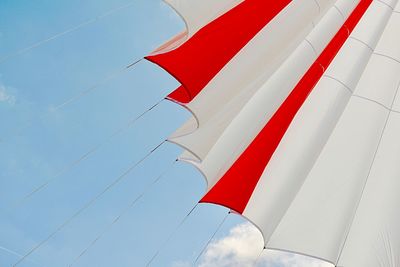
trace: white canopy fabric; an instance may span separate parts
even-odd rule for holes
[[[398,92],[400,83],[400,2],[396,0],[292,0],[286,5],[228,60],[225,64],[189,102],[180,104],[193,113],[193,117],[174,133],[168,140],[186,149],[180,159],[194,165],[204,176],[207,184],[205,197],[201,201],[224,205],[245,217],[255,225],[263,235],[266,248],[293,252],[322,259],[340,267],[400,267],[400,213],[397,207],[400,201],[400,96]],[[261,4],[256,0],[237,1],[233,0],[167,0],[169,4],[184,18],[187,26],[186,38],[178,37],[179,42],[171,42],[158,52],[162,56],[173,51],[185,50],[197,33],[203,34],[212,22],[215,32],[223,36],[225,29],[216,27],[225,20],[221,15],[243,14]],[[195,51],[203,51],[214,44],[206,38],[186,56]],[[273,5],[283,0],[263,0]],[[214,57],[223,57],[225,52],[220,50]],[[238,15],[237,20],[246,23],[242,18]],[[230,50],[230,44],[226,43],[226,49]]]
[[[300,0],[292,3],[284,10],[232,59],[202,91],[197,97],[185,106],[195,115],[197,121],[191,120],[170,137],[170,141],[189,149],[197,159],[204,160],[223,132],[253,96],[270,78],[296,48],[312,29],[312,24],[318,22],[319,9],[314,0]],[[275,97],[268,98],[273,101],[269,107],[269,113],[272,114],[288,94],[289,89],[274,93]],[[324,7],[329,5],[329,1],[326,1]]]
[[[173,8],[178,15],[183,19],[186,28],[185,31],[179,34],[155,50],[152,54],[160,54],[177,48],[191,37],[200,29],[219,16],[225,13],[244,0],[220,0],[216,1],[212,0],[204,0],[200,1],[196,0],[164,0],[164,2]]]
[[[204,0],[200,1],[196,0],[165,0],[171,7],[175,9],[178,14],[182,17],[187,27],[188,37],[190,37],[200,29],[211,21],[234,7],[234,6],[243,1],[244,0]]]

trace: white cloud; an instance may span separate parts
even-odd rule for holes
[[[244,223],[233,228],[227,236],[219,240],[212,242],[204,254],[198,267],[255,267],[256,261],[263,247],[263,241],[261,236],[257,229],[249,223]],[[264,251],[258,261],[257,267],[332,267],[332,265],[315,259],[289,253],[274,251]]]
[[[12,105],[14,105],[16,100],[15,96],[11,94],[10,93],[8,89],[4,84],[0,83],[0,102],[6,103]]]

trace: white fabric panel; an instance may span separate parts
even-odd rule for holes
[[[398,94],[394,102],[393,106],[393,110],[398,111],[396,112],[400,112],[400,98],[399,94]],[[395,6],[394,12],[398,12],[396,13],[395,13],[398,18],[400,15],[400,1],[398,4],[397,2],[396,8]],[[392,38],[396,38],[397,41],[399,38],[399,34],[398,33]]]
[[[209,152],[215,144],[223,132],[241,110],[243,106],[262,85],[263,84],[255,83],[243,88],[238,94],[238,95],[229,102],[221,106],[221,110],[217,113],[210,117],[207,121],[200,123],[200,127],[188,135],[184,135],[179,137],[170,137],[169,140],[189,149],[197,157],[201,160],[205,159]],[[289,91],[279,87],[276,87],[269,91],[270,96],[266,107],[268,110],[268,117],[272,116],[275,111],[286,97]],[[303,60],[304,64],[309,63],[308,59],[313,58],[314,54],[309,45],[303,43],[301,46],[304,54],[295,53],[291,60],[293,65],[298,60]],[[292,75],[304,74],[301,72],[297,72]],[[208,108],[207,104],[204,108]],[[285,88],[290,88],[286,86]]]
[[[350,90],[354,92],[356,86],[359,80],[360,75],[362,74],[374,48],[375,48],[385,28],[392,13],[392,9],[383,3],[375,0],[371,5],[342,48],[339,54],[335,57],[334,62],[327,70],[324,75],[335,79],[345,85]]]
[[[332,38],[343,24],[343,19],[341,15],[336,8],[331,8],[327,13],[315,27],[317,29],[308,35],[306,39],[310,42],[318,55],[323,51],[326,45]]]
[[[315,0],[318,5],[319,5],[320,9],[319,15],[316,18],[313,23],[315,27],[318,23],[322,18],[322,17],[326,15],[327,11],[332,7],[337,0]]]
[[[393,8],[391,6],[379,1],[374,0],[371,5],[364,15],[364,19],[360,21],[358,26],[353,30],[352,35],[351,33],[352,38],[356,39],[364,43],[371,48],[376,47],[377,44],[382,33],[380,32],[371,31],[370,29],[380,28],[381,29],[385,28],[388,22],[388,19],[392,13]],[[392,0],[388,2],[393,6],[397,0]]]
[[[316,26],[316,28],[324,29],[324,31],[317,30],[310,34],[307,39],[313,46],[317,54],[320,54],[324,49],[326,45],[332,38],[336,34],[338,30],[343,24],[352,11],[359,2],[359,0],[339,0],[335,3],[334,8],[331,8],[320,22]],[[320,33],[323,32],[323,34]]]
[[[331,64],[327,71],[331,77],[348,77],[352,79],[343,79],[344,83],[338,81],[324,75],[294,119],[288,130],[266,168],[243,214],[247,218],[260,228],[262,232],[266,243],[296,195],[339,119],[350,98],[352,91],[358,82],[372,52],[367,46],[350,38],[343,47]],[[376,5],[372,5],[369,11],[371,15],[363,17],[362,21],[356,28],[354,32],[362,32],[369,27],[369,34],[364,37],[371,40],[371,36],[380,37],[391,14],[381,9],[382,5],[386,9],[391,10],[380,2]],[[346,88],[344,84],[353,84],[352,89]],[[378,13],[383,11],[384,16],[378,16]],[[366,22],[365,20],[374,20],[375,23]],[[376,23],[378,19],[383,21]],[[370,44],[375,45],[376,41]]]
[[[345,239],[346,234],[367,176],[387,117],[388,112],[385,108],[370,101],[353,97],[350,101],[336,127],[302,187],[266,246],[270,248],[288,250],[307,255],[315,256],[333,263],[337,261],[340,249]]]
[[[345,267],[400,267],[400,215],[399,210],[400,196],[399,192],[400,184],[400,144],[399,140],[400,134],[400,114],[392,113],[390,117],[372,168],[356,216],[341,257],[338,266]]]
[[[349,38],[341,49],[340,53],[336,56],[335,61],[336,64],[332,64],[325,73],[325,75],[343,83],[349,90],[354,91],[356,86],[363,71],[372,53],[372,50],[364,44],[360,42],[353,39]]]
[[[320,9],[320,15],[318,16],[323,16],[326,12],[336,1],[337,0],[315,0],[315,1],[319,7]]]
[[[186,106],[196,117],[200,126],[193,128],[193,133],[185,136],[189,127],[185,126],[184,133],[180,128],[168,139],[190,149],[199,159],[203,159],[226,127],[252,95],[266,82],[271,75],[293,51],[305,37],[312,27],[312,19],[316,16],[318,8],[314,0],[297,0],[292,3],[268,25],[225,66],[220,72],[202,91],[193,101]]]
[[[353,96],[339,122],[310,172],[306,180],[267,245],[272,248],[287,250],[322,258],[333,263],[336,263],[350,227],[362,193],[387,117],[388,110],[380,104]],[[394,65],[382,64],[378,67],[384,68],[377,74],[373,75],[375,82],[368,82],[371,78],[371,71],[375,68],[376,56],[373,55],[355,91],[357,95],[391,103],[396,89],[396,82],[389,82],[399,78],[396,70],[387,71]],[[393,18],[392,16],[377,47],[383,47],[387,41],[393,42],[393,38],[388,35]],[[349,265],[345,267],[360,267],[364,265]],[[360,27],[369,23],[360,23],[357,27]],[[379,91],[383,86],[391,86]],[[375,25],[383,25],[379,23]]]
[[[394,62],[392,64],[400,63],[400,31],[400,2],[398,2],[394,10],[393,16],[392,16],[387,28],[384,34],[385,38],[385,42],[380,43],[377,48],[375,52],[380,55],[388,58],[388,60],[393,60]],[[400,100],[398,96],[394,102],[393,109],[396,111],[400,112]],[[386,82],[391,83],[389,82],[395,83],[397,78],[393,77],[393,79]]]
[[[223,133],[202,163],[197,163],[197,167],[203,171],[208,181],[208,189],[210,189],[227,170],[244,150],[259,132],[275,111],[304,74],[316,58],[314,51],[308,42],[304,41],[302,44],[291,56],[261,88],[256,93],[246,104]],[[330,41],[342,25],[337,25],[337,28],[325,45]],[[314,29],[322,34],[326,32],[324,28],[319,27]]]
[[[162,0],[167,4],[172,7],[183,20],[186,27],[185,31],[177,35],[168,41],[151,53],[152,55],[165,53],[178,47],[186,41],[204,26],[225,13],[244,0],[220,0],[216,1],[212,0],[204,0],[200,1],[196,0]]]
[[[184,152],[180,155],[179,160],[187,162],[193,161],[194,162],[198,162],[198,158],[196,158],[193,154],[186,150],[184,150]]]
[[[390,108],[392,104],[395,94],[400,82],[400,63],[393,60],[389,58],[374,54],[373,54],[364,72],[363,77],[360,82],[355,94],[372,100],[377,102],[388,108]]]
[[[208,181],[208,191],[217,181],[227,170],[258,133],[266,122],[273,114],[308,68],[314,61],[316,57],[312,49],[308,43],[304,42],[277,71],[259,91],[255,94],[223,133],[209,153],[202,162],[197,164],[197,167],[203,171]],[[259,114],[259,116],[252,116],[252,114]]]
[[[400,11],[400,4],[395,0],[375,0],[294,119],[265,170],[243,214],[261,230],[267,248],[291,251],[326,260],[334,264],[339,260],[342,267],[367,267],[398,266],[400,262],[400,233],[398,226],[400,219],[395,205],[400,199],[394,188],[398,189],[400,168],[395,163],[399,158],[400,114],[392,112],[375,161],[376,152],[381,141],[391,106],[400,112],[400,95],[393,102],[400,78],[400,13],[392,13],[392,9]],[[195,116],[169,139],[187,149],[180,158],[196,166],[206,179],[208,191],[229,168],[259,132],[333,36],[360,0],[340,0],[332,7],[333,1],[315,0],[295,0],[251,41],[210,83],[187,107]],[[391,190],[388,194],[388,200],[384,199],[387,190]],[[391,146],[389,142],[395,142],[397,146]],[[386,176],[380,185],[381,176]],[[313,22],[317,26],[311,31]],[[374,189],[379,184],[376,195]]]
[[[329,78],[322,78],[296,116],[263,173],[257,186],[243,214],[247,218],[260,228],[265,241],[269,240],[273,232],[303,183],[307,175],[326,142],[344,109],[350,97],[351,92],[341,84]]]
[[[400,113],[400,95],[398,94],[394,102],[393,106],[393,110]]]
[[[400,13],[398,13],[394,12],[386,29],[384,34],[386,42],[380,42],[377,47],[375,51],[375,53],[387,56],[392,58],[400,62],[399,36],[400,32],[399,33],[400,25]]]
[[[202,27],[221,15],[225,13],[238,4],[244,0],[217,0],[219,1],[211,0],[163,0],[168,4],[183,18],[187,27],[188,37],[190,37]]]
[[[385,186],[396,186],[399,168],[377,158],[369,180],[377,182],[382,173],[388,173],[387,181],[376,197],[373,193],[373,182],[364,189],[388,116],[400,79],[400,63],[395,62],[400,56],[399,32],[400,24],[399,14],[391,15],[397,1],[391,0],[375,0],[296,116],[265,170],[243,214],[261,230],[267,247],[308,255],[336,263],[342,254],[341,267],[395,266],[389,257],[373,255],[360,247],[364,242],[371,251],[378,244],[378,254],[387,253],[388,242],[392,242],[394,249],[389,255],[398,255],[397,250],[400,245],[389,238],[387,233],[397,235],[400,231],[396,230],[393,211],[395,206],[388,202],[372,204],[383,197]],[[346,19],[359,1],[340,0],[327,11],[308,36],[312,24],[319,15],[317,3],[326,8],[323,3],[333,2],[299,0],[294,2],[269,25],[262,30],[210,83],[191,104],[186,106],[195,116],[169,139],[187,149],[181,158],[197,167],[207,180],[207,192],[228,169],[258,133],[316,58],[316,52],[320,53]],[[384,140],[394,140],[399,134],[399,122],[389,124]],[[378,154],[391,156],[394,163],[399,152],[383,142]],[[378,214],[383,216],[366,223],[366,217]],[[376,241],[379,231],[386,234],[380,243]],[[393,108],[400,107],[400,97],[396,98]],[[391,198],[398,201],[394,189]],[[372,228],[377,229],[375,234],[366,231]],[[370,266],[362,258],[367,254]],[[306,14],[299,12],[304,7]],[[290,32],[294,28],[299,30]]]
[[[186,121],[179,129],[174,132],[172,136],[169,137],[169,141],[174,142],[175,137],[176,139],[181,136],[184,136],[191,133],[199,127],[199,123],[196,116],[192,113],[193,116]],[[184,107],[185,107],[185,105],[181,105]],[[189,112],[192,112],[189,110],[188,108]],[[180,144],[178,143],[177,143],[178,145]]]
[[[358,0],[340,0],[342,1],[337,1],[335,5],[343,16],[343,18],[347,18],[351,13],[356,5],[361,1]]]
[[[391,7],[393,10],[396,6],[397,0],[379,0],[379,1],[384,3]]]
[[[333,263],[337,261],[343,244],[345,240],[365,182],[389,111],[382,106],[369,100],[353,97],[347,107],[339,122],[296,197],[267,244],[271,248],[287,250],[322,258]],[[376,86],[383,79],[376,79],[375,83],[369,84],[370,74],[369,71],[363,74],[355,92],[362,95],[371,89],[364,89],[364,86]],[[387,91],[393,92],[393,85],[391,90],[375,90],[377,96],[383,98],[387,97]],[[368,27],[369,23],[361,23],[356,27]],[[379,44],[389,40],[384,34]],[[375,63],[369,62],[367,69]],[[356,34],[361,30],[357,29],[353,32]],[[395,72],[391,72],[393,76],[397,76]],[[374,25],[382,25],[381,22]]]
[[[400,233],[399,229],[400,221],[398,210],[399,196],[398,192],[400,172],[399,166],[400,146],[399,138],[400,134],[400,113],[391,112],[381,142],[371,169],[366,181],[364,190],[359,202],[354,218],[351,222],[348,235],[339,259],[338,266],[347,267],[400,266]],[[365,73],[365,81],[360,83],[356,94],[376,102],[376,105],[381,105],[389,109],[393,109],[398,97],[400,74],[400,63],[386,56],[374,55],[369,64]],[[384,55],[397,55],[395,47],[397,44],[397,52],[400,51],[400,29],[395,30],[392,26],[398,23],[397,19],[398,15],[394,13],[379,47]]]

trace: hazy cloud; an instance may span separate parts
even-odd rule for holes
[[[16,100],[15,96],[10,93],[10,89],[6,87],[3,83],[0,82],[0,103],[6,103],[10,105],[14,105]]]
[[[260,254],[263,246],[263,241],[261,236],[257,229],[249,223],[244,223],[233,228],[227,236],[219,240],[212,242],[204,254],[198,267],[284,267],[332,267],[332,265],[324,262],[307,257],[293,254],[275,251],[264,251],[258,260],[258,264],[256,265],[256,260]]]

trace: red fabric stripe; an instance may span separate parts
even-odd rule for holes
[[[205,195],[201,201],[225,206],[239,213],[243,212],[265,168],[287,130],[294,117],[324,73],[324,70],[328,67],[343,45],[352,31],[368,8],[373,0],[362,0],[346,21],[315,62],[309,69],[273,116],[257,136],[231,167],[211,190]]]
[[[166,99],[182,104],[186,104],[190,102],[191,100],[191,98],[186,89],[182,86],[180,86],[166,97]]]
[[[150,61],[162,67],[179,81],[192,100],[217,73],[267,24],[289,4],[292,0],[246,0],[241,3],[226,13],[210,23],[197,32],[186,42],[176,49],[166,53],[145,57]]]

